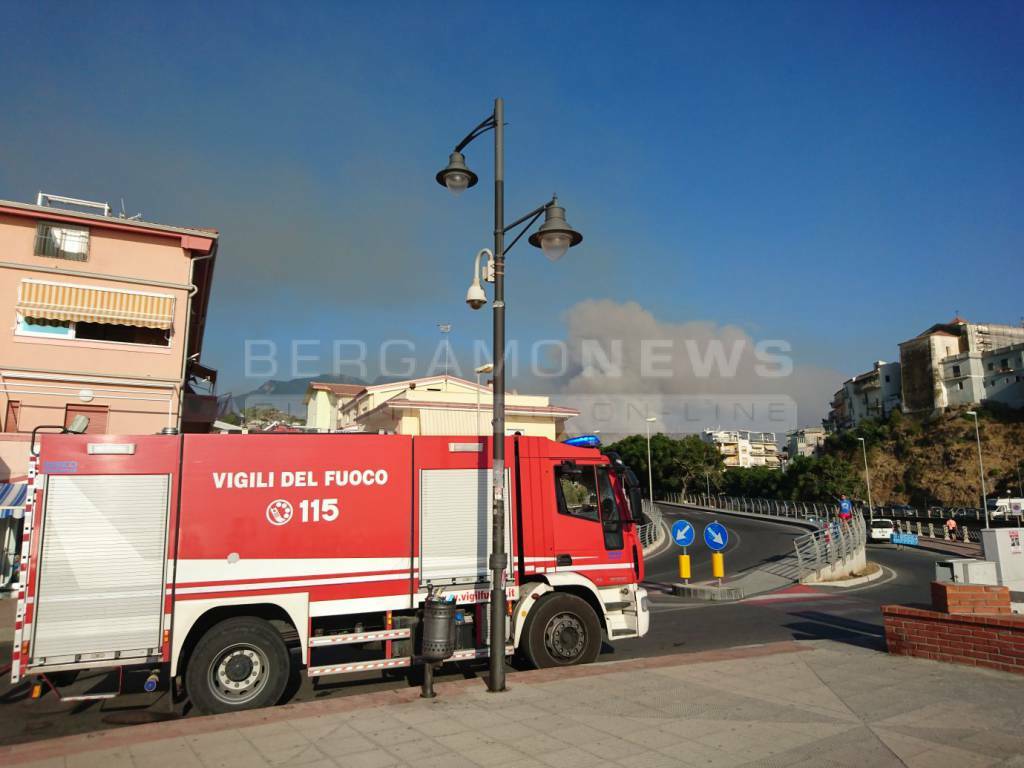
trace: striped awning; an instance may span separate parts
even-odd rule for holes
[[[0,518],[19,518],[23,517],[23,511],[27,496],[27,483],[0,483]]]
[[[52,320],[85,322],[165,329],[170,329],[173,323],[174,297],[169,295],[141,293],[31,280],[23,280],[20,285],[17,310],[26,316]]]

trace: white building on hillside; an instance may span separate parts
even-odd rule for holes
[[[800,456],[811,457],[817,455],[827,436],[826,430],[822,427],[809,427],[796,430],[788,434],[788,453],[790,459]]]
[[[930,412],[957,405],[976,404],[989,400],[1011,404],[1023,400],[1016,376],[1020,375],[1019,356],[1024,340],[1024,327],[1007,325],[970,323],[957,316],[951,322],[934,325],[914,338],[900,344],[903,411],[909,412]]]
[[[727,468],[745,468],[761,466],[777,469],[781,467],[775,432],[753,432],[742,430],[719,430],[705,429],[701,436],[704,441],[717,447]]]

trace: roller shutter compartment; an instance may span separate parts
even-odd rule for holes
[[[169,501],[169,475],[123,475],[101,476],[51,475],[47,478],[32,653],[33,665],[62,664],[91,660],[145,657],[160,652],[166,560],[166,544]]]

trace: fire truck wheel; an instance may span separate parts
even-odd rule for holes
[[[238,617],[223,621],[215,625],[201,638],[189,660],[186,672],[186,689],[193,705],[200,713],[213,714],[275,705],[281,697],[288,680],[290,660],[287,648],[279,632],[269,623],[261,619],[249,617]]]
[[[584,600],[572,594],[554,592],[543,596],[528,617],[524,632],[523,650],[527,661],[536,668],[542,668],[590,663],[597,659],[602,643],[602,634],[599,621],[590,605]]]

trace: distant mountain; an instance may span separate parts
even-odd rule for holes
[[[254,398],[264,396],[303,396],[307,390],[310,383],[314,381],[336,383],[352,384],[366,386],[367,382],[357,377],[342,374],[338,375],[325,374],[316,376],[286,380],[268,380],[254,390],[238,396],[239,399]]]
[[[304,396],[311,381],[360,385],[364,386],[381,384],[401,380],[401,377],[393,377],[379,376],[370,383],[358,377],[345,374],[323,374],[315,376],[283,380],[270,379],[251,391],[230,397],[230,410],[236,411],[241,408],[264,407],[273,407],[286,414],[299,416],[305,413]]]

